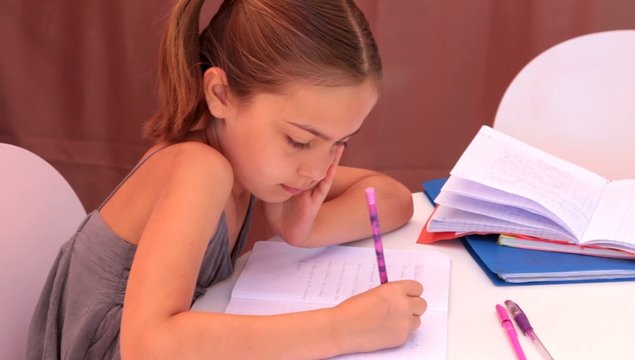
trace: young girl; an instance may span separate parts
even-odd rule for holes
[[[371,234],[363,188],[376,187],[384,230],[392,230],[407,222],[413,213],[410,192],[394,180],[371,171],[337,166],[343,150],[377,101],[382,66],[367,21],[352,0],[226,0],[200,36],[197,23],[203,0],[178,0],[162,43],[160,73],[162,96],[159,114],[146,124],[146,132],[158,141],[100,208],[89,214],[75,236],[63,246],[47,281],[30,327],[28,359],[102,359],[259,358],[323,358],[345,353],[370,351],[404,344],[410,330],[417,328],[426,306],[420,284],[411,280],[390,282],[353,297],[332,308],[271,316],[248,316],[190,312],[190,306],[206,287],[229,276],[245,242],[255,197],[262,201],[267,221],[284,240],[296,246],[315,247],[367,237]]]

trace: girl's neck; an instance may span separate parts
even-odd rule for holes
[[[195,141],[205,143],[215,149],[223,155],[222,147],[220,146],[220,142],[218,138],[214,120],[210,120],[207,125],[200,129],[192,129],[184,141]],[[232,197],[236,200],[240,200],[249,195],[245,188],[240,184],[238,180],[234,178],[234,183],[232,189]]]

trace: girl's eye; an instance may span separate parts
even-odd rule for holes
[[[310,147],[310,145],[311,144],[307,143],[298,142],[292,139],[292,138],[288,136],[286,137],[288,144],[297,149],[306,149]]]

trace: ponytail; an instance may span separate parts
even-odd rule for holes
[[[206,106],[203,85],[203,71],[212,66],[224,69],[233,101],[246,102],[254,94],[261,92],[276,93],[292,82],[301,81],[320,86],[356,85],[369,80],[375,82],[378,90],[382,72],[382,66],[377,47],[366,18],[352,0],[224,0],[208,25],[199,33],[199,17],[204,0],[178,0],[169,21],[161,46],[159,71],[160,77],[160,106],[158,114],[144,125],[145,135],[156,139],[173,142],[180,141],[206,116],[212,118]]]
[[[201,72],[201,67],[199,53],[199,16],[204,0],[179,0],[174,9],[168,21],[168,26],[161,42],[159,67],[160,105],[158,114],[144,125],[144,135],[157,139],[171,141],[180,140],[199,120],[206,111]]]

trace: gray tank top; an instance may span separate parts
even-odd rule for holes
[[[140,161],[107,198],[98,209],[89,213],[70,240],[63,244],[49,274],[32,318],[28,336],[27,359],[120,359],[119,344],[119,334],[124,295],[130,269],[137,247],[118,237],[103,220],[98,210],[143,163],[161,148]],[[254,202],[251,195],[248,210],[232,252],[228,246],[228,228],[224,212],[220,218],[216,232],[210,240],[203,259],[192,298],[192,303],[211,285],[228,277],[233,271],[234,264],[245,245]]]

